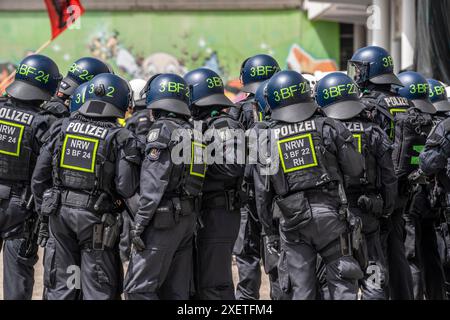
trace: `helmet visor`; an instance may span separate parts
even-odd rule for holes
[[[348,61],[347,68],[347,74],[351,79],[357,83],[361,83],[366,81],[369,80],[369,74],[370,64],[366,62],[352,61]]]

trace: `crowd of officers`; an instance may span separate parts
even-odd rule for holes
[[[314,85],[296,71],[282,71],[274,58],[260,53],[242,62],[240,78],[247,98],[235,104],[226,97],[220,75],[207,68],[194,69],[183,76],[159,73],[148,80],[126,81],[113,73],[108,64],[89,56],[75,61],[63,79],[55,63],[45,55],[29,55],[19,63],[14,81],[0,100],[0,238],[4,255],[4,299],[31,299],[39,244],[44,248],[44,299],[181,299],[259,300],[262,267],[269,277],[271,299],[335,299],[339,300],[446,299],[450,293],[450,173],[448,165],[450,156],[450,106],[443,83],[408,70],[395,76],[392,56],[382,48],[372,46],[359,49],[348,63],[347,73],[330,73]],[[239,148],[228,148],[247,143],[250,154],[252,135],[258,138],[256,146],[267,146],[267,151],[253,162],[240,162]],[[235,289],[232,278],[232,258],[236,259],[240,279]],[[216,162],[207,162],[203,157],[212,145]],[[117,120],[130,114],[124,127]],[[233,135],[235,130],[247,132],[245,136]],[[178,147],[188,142],[187,151]],[[122,264],[128,260],[125,276]]]

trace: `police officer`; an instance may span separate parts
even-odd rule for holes
[[[345,180],[349,209],[362,220],[365,239],[367,243],[368,265],[366,269],[364,278],[361,282],[362,296],[363,300],[382,300],[386,299],[384,287],[387,283],[387,267],[380,239],[380,225],[379,220],[381,216],[387,217],[392,214],[397,196],[397,181],[392,160],[392,143],[383,130],[369,119],[364,105],[360,102],[359,91],[355,83],[347,75],[340,73],[331,73],[318,82],[316,89],[316,101],[328,117],[341,121],[353,135],[358,151],[364,156],[364,170],[362,175],[356,178],[346,176]]]
[[[131,91],[126,81],[114,74],[104,73],[96,76],[88,84],[85,96],[85,102],[79,110],[63,121],[55,123],[38,159],[31,185],[37,208],[41,216],[48,217],[52,242],[47,242],[44,266],[44,284],[46,288],[46,298],[51,300],[62,299],[72,299],[98,300],[119,298],[122,291],[122,267],[119,255],[118,240],[123,200],[133,195],[139,185],[139,168],[141,161],[141,143],[130,131],[118,125],[117,119],[123,117],[131,102]]]
[[[257,214],[254,192],[253,173],[255,164],[258,156],[254,154],[255,159],[248,159],[244,175],[244,185],[247,197],[247,202],[241,210],[241,225],[236,243],[234,249],[239,276],[239,282],[236,289],[236,298],[239,300],[258,300],[261,283],[261,268],[260,263],[263,262],[264,270],[269,277],[270,293],[271,299],[276,300],[287,299],[287,297],[282,291],[279,285],[277,268],[279,253],[279,236],[278,232],[271,236],[264,236],[262,232],[262,227]],[[265,98],[265,91],[268,81],[268,79],[260,84],[255,94],[254,98],[259,116],[259,120],[254,122],[246,132],[247,142],[248,147],[253,145],[257,140],[259,130],[266,130],[267,126],[264,121],[270,120],[270,109]],[[273,221],[275,231],[278,231],[278,218]],[[248,150],[249,158],[252,151]]]
[[[373,121],[379,125],[393,141],[395,133],[394,129],[397,115],[403,113],[411,106],[407,98],[402,97],[394,90],[393,85],[402,86],[401,82],[394,73],[393,57],[384,49],[375,45],[358,49],[348,63],[348,74],[358,85],[363,94],[361,100],[372,115]],[[388,263],[389,283],[389,297],[395,300],[409,300],[413,299],[412,275],[406,259],[403,239],[405,234],[402,210],[405,204],[398,201],[397,207],[389,219],[381,218],[381,231],[382,243]]]
[[[450,216],[447,212],[450,206],[450,202],[447,203],[446,193],[450,190],[450,186],[444,174],[446,170],[438,172],[432,182],[434,185],[431,192],[432,205],[439,213],[440,222],[437,228],[437,238],[439,251],[443,265],[445,280],[445,288],[447,299],[450,299],[450,236],[449,231]],[[436,108],[437,112],[434,116],[434,125],[436,126],[441,122],[448,118],[450,110],[450,104],[445,87],[441,82],[433,79],[427,79],[430,86],[430,100]],[[429,137],[428,141],[425,148],[424,157],[421,156],[421,168],[433,165],[430,161],[438,155],[426,150],[436,150],[436,142],[433,137]],[[427,156],[431,153],[430,160]],[[422,162],[426,159],[426,163]],[[442,135],[442,132],[438,134]],[[425,173],[428,173],[428,169]]]
[[[399,197],[405,197],[406,203],[404,214],[406,234],[405,244],[406,254],[412,273],[414,289],[414,298],[421,300],[425,298],[434,300],[443,298],[443,272],[441,267],[436,238],[435,227],[438,218],[436,210],[432,210],[429,197],[430,184],[422,175],[419,169],[419,154],[423,149],[428,135],[433,127],[433,117],[436,113],[436,109],[429,99],[429,86],[426,79],[417,72],[405,72],[398,75],[404,87],[396,88],[399,94],[411,101],[413,106],[404,113],[397,116],[395,128],[395,142],[398,146],[393,153],[394,163],[400,186],[404,186]]]
[[[98,74],[103,73],[111,73],[112,71],[107,64],[100,60],[92,57],[83,57],[74,62],[71,66],[65,78],[63,78],[59,85],[57,92],[50,100],[44,104],[42,114],[48,116],[51,122],[53,122],[57,119],[68,117],[70,114],[69,106],[71,97],[78,86],[92,79]]]
[[[202,156],[203,150],[201,140],[198,140],[201,133],[196,134],[188,120],[191,115],[188,104],[188,88],[183,78],[174,74],[160,74],[151,78],[146,87],[146,102],[155,120],[148,134],[144,161],[141,172],[141,197],[139,209],[134,220],[134,227],[131,233],[131,240],[135,249],[132,253],[126,278],[125,291],[126,299],[143,299],[154,300],[158,299],[185,300],[189,299],[193,260],[193,238],[199,204],[199,195],[201,194],[206,167],[196,155]]]
[[[450,181],[448,169],[448,165],[450,157],[450,119],[447,118],[437,125],[428,138],[424,149],[420,156],[420,168],[430,179],[434,178],[433,201],[440,214],[441,218],[440,232],[444,242],[443,251],[443,258],[445,277],[445,283],[444,287],[448,300],[450,297],[450,238],[449,232],[450,224]]]
[[[245,172],[243,188],[247,195],[245,203],[241,209],[241,227],[239,233],[235,250],[236,262],[239,274],[239,280],[236,291],[236,298],[240,300],[258,300],[261,283],[261,268],[260,264],[261,258],[261,225],[257,218],[256,206],[254,202],[254,194],[253,179],[251,176],[251,166],[247,166]],[[263,54],[258,54],[247,59],[241,64],[240,78],[243,86],[242,91],[247,93],[247,97],[243,100],[237,103],[237,108],[230,108],[230,114],[238,119],[246,130],[253,128],[255,123],[263,121],[264,114],[263,110],[260,110],[255,98],[257,90],[274,74],[280,70],[278,63],[273,57]]]
[[[266,97],[272,112],[269,124],[270,132],[267,136],[268,140],[259,144],[269,145],[271,157],[260,161],[254,174],[256,203],[265,234],[269,236],[273,235],[272,216],[281,215],[280,225],[281,253],[278,269],[281,287],[285,292],[292,291],[292,299],[313,299],[317,297],[315,268],[318,253],[324,260],[327,266],[327,280],[332,299],[356,299],[358,290],[357,281],[363,277],[361,269],[352,255],[352,246],[349,235],[351,230],[347,221],[348,215],[345,209],[346,202],[342,174],[354,178],[359,177],[363,170],[363,159],[354,146],[352,134],[340,123],[324,117],[311,97],[308,83],[299,73],[292,71],[283,71],[273,76],[268,83]]]
[[[204,68],[199,68],[186,74],[184,78],[190,89],[190,103],[192,110],[193,119],[202,123],[207,150],[208,168],[203,189],[201,219],[203,227],[197,231],[197,253],[196,278],[197,286],[196,290],[197,298],[205,300],[228,300],[235,299],[231,264],[233,247],[238,234],[240,222],[240,205],[241,199],[239,195],[244,169],[245,160],[244,155],[245,133],[241,125],[224,111],[229,107],[233,107],[233,103],[224,95],[224,88],[222,80],[214,71]]]
[[[145,80],[139,79],[134,79],[130,81],[130,85],[133,90],[134,102],[134,107],[132,115],[126,120],[126,128],[135,133],[138,137],[142,139],[144,143],[148,132],[152,124],[150,116],[149,110],[146,109],[146,93],[143,91],[147,83]]]
[[[247,165],[245,171],[243,187],[247,200],[241,211],[241,226],[238,237],[235,253],[237,266],[239,274],[239,280],[236,291],[236,298],[242,300],[258,300],[261,283],[261,268],[260,264],[261,258],[261,225],[257,218],[256,206],[254,198],[254,190],[251,165]],[[264,112],[260,108],[256,100],[256,93],[260,87],[259,94],[263,91],[262,84],[268,80],[274,74],[280,70],[278,63],[274,58],[268,55],[260,54],[249,58],[244,61],[241,67],[241,81],[243,85],[242,91],[247,92],[247,97],[238,103],[237,109],[231,109],[230,114],[240,109],[239,120],[246,130],[250,130],[259,124],[256,124],[264,120]],[[271,284],[275,284],[275,288],[271,285],[272,298],[276,298],[279,292],[275,283],[271,281]],[[275,270],[272,277],[275,277]]]
[[[150,119],[150,112],[146,108],[145,89],[147,82],[142,79],[132,79],[129,83],[133,93],[133,107],[128,109],[128,114],[132,114],[125,121],[125,127],[136,135],[144,145],[146,142],[147,135],[152,123]],[[124,211],[123,214],[123,224],[120,238],[121,238],[119,245],[121,258],[123,262],[128,262],[131,251],[131,242],[129,236],[131,228],[132,220],[128,212]],[[127,200],[127,205],[131,212],[137,212],[139,205],[139,191],[133,197]]]
[[[0,187],[1,210],[0,215],[0,235],[4,242],[3,250],[4,276],[3,282],[5,299],[15,299],[22,300],[31,299],[34,282],[34,265],[37,261],[37,246],[34,230],[38,221],[33,209],[30,187],[30,180],[42,143],[42,138],[50,126],[46,118],[39,115],[40,107],[43,102],[51,99],[55,92],[62,77],[59,73],[57,65],[48,57],[41,55],[30,55],[21,61],[17,69],[14,82],[6,88],[7,98],[0,103],[0,124],[3,134],[0,143],[0,168],[1,172]]]

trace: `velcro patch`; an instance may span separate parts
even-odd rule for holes
[[[96,158],[99,141],[98,139],[90,138],[85,137],[76,135],[66,134],[65,139],[63,145],[60,164],[60,167],[74,170],[79,171],[93,173],[95,169]]]
[[[21,143],[24,131],[24,125],[2,120],[0,120],[0,153],[12,156],[19,157],[20,155],[20,151]]]
[[[150,130],[147,137],[147,142],[153,142],[157,140],[159,136],[160,132],[160,128],[158,128],[156,129]]]
[[[278,141],[278,147],[279,155],[283,169],[284,173],[293,172],[309,168],[318,166],[318,164],[313,141],[311,133],[285,139]]]

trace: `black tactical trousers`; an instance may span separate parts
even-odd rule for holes
[[[437,244],[441,261],[443,267],[445,282],[444,287],[447,299],[450,300],[450,240],[449,227],[446,222],[441,222],[436,229]]]
[[[0,211],[0,234],[1,236],[0,243],[3,238],[3,276],[4,300],[30,300],[32,297],[34,282],[34,265],[38,262],[37,250],[38,248],[36,244],[29,255],[25,256],[26,244],[24,237],[23,227],[25,220],[34,213],[26,209],[24,203],[18,195],[14,195],[8,200],[1,200]]]
[[[423,188],[421,191],[416,192],[412,200],[404,217],[405,221],[406,235],[405,244],[406,254],[411,270],[413,280],[414,296],[414,300],[422,300],[425,298],[429,300],[440,300],[444,299],[444,273],[439,254],[435,229],[435,223],[434,210],[431,210],[426,192]]]
[[[345,256],[341,254],[340,235],[347,232],[347,222],[340,220],[338,212],[335,208],[322,205],[311,205],[312,219],[307,225],[295,231],[285,232],[282,227],[280,232],[282,248],[278,271],[280,284],[283,291],[287,293],[292,292],[292,300],[314,300],[318,298],[318,283],[316,273],[317,253],[322,257],[326,265],[326,280],[330,298],[334,300],[357,300],[358,280],[364,277],[358,263],[352,256]]]
[[[204,225],[198,232],[196,242],[197,257],[196,266],[196,277],[197,281],[196,290],[196,298],[202,300],[235,300],[235,295],[232,274],[232,258],[233,248],[239,231],[240,219],[240,215],[239,208],[232,210],[228,210],[224,207],[203,209],[201,217]]]
[[[255,210],[253,202],[244,206],[241,210],[241,223],[237,240],[236,241],[234,250],[239,276],[239,281],[236,290],[236,300],[259,300],[260,294],[259,294],[261,283],[261,232],[262,232],[260,223],[255,218],[256,211],[248,212],[254,208]]]
[[[262,227],[260,222],[256,218],[257,216],[255,204],[254,202],[247,205],[241,209],[241,223],[238,238],[235,244],[234,250],[239,276],[239,282],[236,289],[236,300],[259,300],[260,296],[261,276],[261,261],[265,260],[262,236]],[[272,300],[278,300],[286,298],[279,285],[277,268],[276,267],[268,272],[270,287],[270,296]]]
[[[129,300],[185,300],[189,299],[191,281],[193,269],[193,238],[196,219],[196,215],[193,213],[183,216],[177,216],[177,221],[174,220],[173,213],[162,212],[164,213],[157,213],[144,232],[142,236],[146,249],[139,252],[133,250],[131,255],[124,286],[125,298]],[[164,226],[154,220],[162,218],[167,224]],[[167,220],[160,216],[156,218],[156,215],[165,215]]]
[[[387,259],[389,279],[389,288],[387,296],[393,300],[413,300],[413,285],[411,272],[405,253],[405,247],[404,243],[405,235],[405,223],[403,216],[404,206],[406,201],[404,196],[399,198],[398,207],[394,211],[392,215],[389,219],[383,219],[381,222],[381,229],[380,233],[383,250]]]
[[[360,280],[360,285],[363,300],[385,300],[388,281],[388,277],[386,261],[381,243],[380,232],[380,221],[373,214],[364,212],[359,208],[354,206],[351,206],[352,213],[361,218],[363,223],[363,233],[367,244],[368,262],[368,266],[364,272],[364,278]]]
[[[124,211],[123,213],[122,211],[122,217],[123,221],[122,230],[120,236],[120,240],[119,245],[120,255],[122,262],[126,262],[130,260],[129,259],[131,251],[131,243],[130,236],[131,224],[132,222],[130,217],[128,213]]]
[[[100,216],[84,209],[70,207],[62,205],[58,213],[49,219],[51,236],[47,244],[44,261],[44,285],[46,289],[46,298],[50,300],[74,300],[78,299],[91,300],[102,300],[119,299],[122,289],[123,271],[117,244],[113,249],[96,250],[92,248],[93,241],[94,225],[102,224]]]

